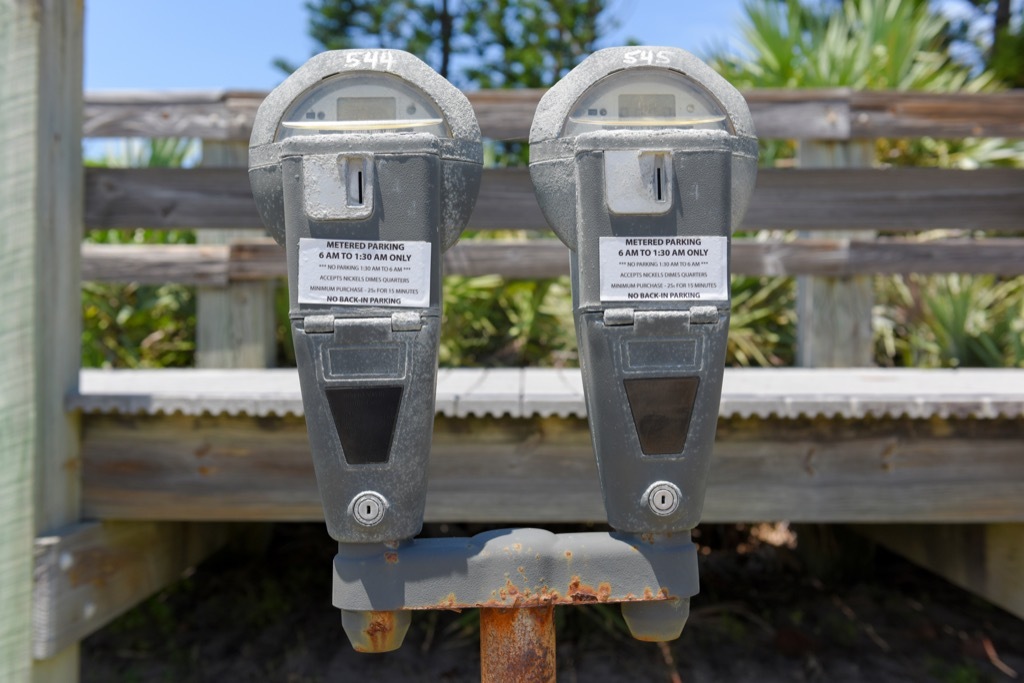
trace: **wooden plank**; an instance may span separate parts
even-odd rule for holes
[[[33,650],[37,658],[47,658],[94,632],[136,604],[174,581],[224,544],[227,534],[226,525],[164,522],[86,522],[59,529],[53,534],[36,539],[34,556],[35,570],[33,621]]]
[[[249,139],[258,106],[266,96],[266,92],[213,90],[205,91],[116,91],[88,92],[85,97],[83,137],[193,137],[208,140],[245,141]]]
[[[763,137],[833,140],[860,138],[921,136],[946,137],[987,136],[1024,137],[1024,92],[939,94],[899,92],[855,92],[844,89],[806,90],[753,90],[745,92],[757,131]],[[238,91],[175,92],[171,91],[87,92],[85,137],[167,137],[186,136],[214,140],[248,141],[256,110],[266,93]],[[542,90],[519,89],[515,90],[487,90],[467,93],[477,115],[484,137],[503,140],[526,140]]]
[[[228,245],[122,245],[83,243],[81,247],[82,261],[82,281],[133,282],[145,284],[161,284],[167,282],[221,286],[228,284],[230,275],[231,249]],[[275,253],[275,261],[281,259],[280,270],[284,269],[283,252]]]
[[[749,238],[737,238],[732,241],[732,272],[736,274],[778,276],[809,275],[898,274],[987,273],[1009,276],[1024,274],[1024,238],[951,239],[921,242],[890,238],[862,241],[811,239],[766,242]],[[284,249],[267,237],[226,246],[158,245],[82,245],[82,281],[203,284],[222,285],[229,281],[255,281],[286,277]],[[555,239],[531,239],[527,240],[464,240],[445,253],[445,274],[468,276],[498,274],[511,279],[536,279],[569,275],[567,248]]]
[[[1016,522],[999,524],[887,525],[855,525],[856,530],[894,552],[942,576],[953,583],[977,594],[1023,619],[1024,618],[1024,525]]]
[[[703,518],[715,522],[767,520],[893,522],[1024,522],[1024,453],[1020,452],[1020,420],[947,420],[877,419],[873,420],[747,419],[737,417],[720,421]],[[123,416],[89,415],[84,447],[85,510],[89,515],[121,519],[232,520],[314,520],[322,517],[303,420],[295,417]],[[515,523],[602,521],[604,516],[586,421],[580,418],[439,418],[435,422],[426,517],[429,521]]]
[[[744,92],[759,138],[786,138],[797,139],[844,140],[849,138],[851,129],[850,90],[843,89],[800,90],[765,89]]]
[[[1024,229],[1024,169],[982,169],[970,171],[911,168],[886,169],[767,169],[759,172],[757,186],[742,229],[847,230],[873,230],[897,232],[942,229],[1018,231]],[[86,225],[90,228],[146,227],[157,228],[204,227],[218,228],[260,228],[261,224],[252,199],[247,176],[242,169],[108,169],[90,168],[86,170]],[[527,169],[486,169],[476,207],[468,229],[512,229],[545,230],[549,229],[536,201]]]
[[[86,199],[85,220],[87,228],[182,228],[206,227],[227,228],[260,228],[262,224],[253,201],[247,173],[244,169],[216,168],[171,169],[163,168],[126,169],[87,168],[85,174]]]
[[[497,140],[528,140],[533,117],[540,99],[546,91],[542,89],[507,89],[505,90],[484,90],[466,93],[475,112],[483,137]]]
[[[858,138],[899,137],[914,137],[925,136],[951,138],[978,137],[1024,138],[1024,90],[980,94],[901,92],[851,92],[851,135]]]
[[[802,276],[797,279],[797,335],[796,364],[803,367],[864,367],[874,365],[874,344],[872,324],[874,292],[871,280],[865,275],[831,276]],[[853,168],[870,167],[875,157],[874,144],[866,141],[844,142],[800,141],[797,152],[797,162],[802,169],[823,168]],[[851,231],[827,232],[824,237],[838,239],[872,239],[875,233],[856,234]]]
[[[276,355],[274,292],[277,283],[269,281],[236,281],[225,287],[203,285],[197,291],[195,366],[217,368],[265,368],[273,365]],[[206,167],[247,169],[248,151],[246,143],[204,141],[202,166]],[[266,233],[262,228],[251,230],[200,230],[196,241],[202,245],[228,245],[237,240],[257,238]]]
[[[75,681],[78,677],[78,646],[74,643],[45,662],[33,664],[31,641],[32,542],[37,532],[76,520],[79,513],[78,422],[64,410],[63,396],[77,388],[80,327],[79,239],[82,229],[81,136],[83,3],[69,0],[0,0],[0,273],[0,298],[4,303],[4,314],[0,320],[0,387],[0,549],[0,681]]]

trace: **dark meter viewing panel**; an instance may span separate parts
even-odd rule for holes
[[[250,178],[256,203],[269,232],[286,248],[291,324],[309,439],[328,530],[341,543],[393,542],[416,536],[422,525],[433,420],[441,310],[442,253],[458,239],[475,203],[482,167],[480,131],[466,96],[413,55],[393,50],[347,50],[319,54],[296,71],[268,96],[257,113],[250,145]]]
[[[615,529],[635,533],[682,532],[693,528],[699,520],[718,415],[730,310],[730,237],[747,207],[756,176],[757,141],[743,96],[704,63],[682,50],[656,46],[603,49],[585,60],[542,98],[530,133],[530,170],[540,204],[555,233],[570,247],[575,319],[589,420],[609,522]]]

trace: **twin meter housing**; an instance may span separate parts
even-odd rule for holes
[[[349,543],[392,541],[416,536],[422,526],[427,467],[433,422],[441,307],[441,254],[456,242],[474,206],[480,180],[482,157],[479,127],[467,98],[447,81],[414,56],[393,50],[350,50],[323,53],[311,59],[270,94],[258,110],[250,145],[250,181],[261,217],[273,237],[287,249],[291,325],[312,454],[329,532],[338,541]]]
[[[603,49],[585,60],[541,99],[530,134],[530,172],[541,207],[554,231],[570,249],[574,309],[588,414],[609,522],[619,531],[667,533],[692,529],[699,520],[718,414],[730,312],[729,237],[742,219],[754,186],[758,146],[747,104],[738,92],[707,65],[681,49],[657,47]]]

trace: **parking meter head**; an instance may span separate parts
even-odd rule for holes
[[[556,234],[570,248],[574,309],[587,407],[609,523],[621,531],[671,533],[689,530],[699,521],[720,399],[730,308],[730,236],[740,223],[752,193],[756,173],[757,143],[749,110],[741,95],[707,65],[683,50],[663,46],[603,49],[585,60],[541,98],[530,133],[530,171],[540,206]]]
[[[416,57],[396,50],[344,50],[316,55],[271,92],[258,110],[250,144],[250,179],[257,207],[269,231],[286,250],[292,332],[312,455],[329,532],[340,542],[357,543],[391,541],[412,537],[421,529],[433,419],[441,309],[442,253],[456,242],[475,204],[482,168],[481,134],[471,107],[463,94]]]
[[[397,136],[391,143],[397,147],[417,135],[434,137],[442,161],[441,245],[446,249],[456,242],[473,209],[479,186],[482,152],[479,125],[465,95],[414,55],[396,50],[341,50],[322,53],[310,59],[269,94],[258,110],[250,140],[250,180],[259,213],[269,233],[282,245],[286,235],[281,176],[282,142],[298,137],[346,136],[350,149],[379,148],[383,136]]]
[[[757,142],[749,109],[741,94],[709,66],[683,49],[664,47],[625,47],[604,49],[594,53],[545,93],[538,105],[530,133],[530,171],[542,210],[553,230],[571,249],[575,249],[577,222],[575,212],[579,189],[574,168],[576,152],[598,142],[587,137],[592,133],[609,148],[672,148],[672,134],[690,133],[690,138],[716,138],[705,134],[720,131],[731,137],[734,154],[731,165],[731,229],[737,229],[748,206],[756,174]]]

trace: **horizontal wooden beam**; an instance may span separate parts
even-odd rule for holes
[[[158,590],[179,579],[187,569],[194,566],[222,545],[227,537],[226,525],[164,522],[89,522],[72,525],[35,541],[35,577],[33,607],[33,638],[34,656],[38,659],[48,658],[98,629]]]
[[[855,138],[893,138],[926,136],[944,138],[993,137],[1024,138],[1024,90],[1014,90],[994,93],[976,93],[870,92],[850,92],[851,136]]]
[[[902,419],[844,420],[731,418],[720,420],[703,517],[714,522],[770,520],[829,522],[971,522],[1024,521],[1024,458],[1020,449],[1020,421],[959,419],[938,421]],[[157,520],[316,520],[322,517],[303,419],[294,417],[84,415],[83,446],[83,514],[101,518]],[[587,423],[581,418],[439,418],[435,421],[426,515],[427,521],[499,523],[585,522],[605,520]]]
[[[863,138],[930,136],[937,137],[1024,137],[1024,96],[1023,92],[938,94],[898,92],[858,92],[845,89],[822,90],[753,90],[745,92],[759,135],[766,138],[841,140]],[[84,137],[194,137],[212,140],[248,140],[257,108],[266,93],[243,91],[132,91],[128,92],[86,92]],[[487,90],[468,93],[485,137],[501,140],[525,140],[543,89]]]
[[[142,284],[161,284],[167,282],[208,286],[226,286],[231,280],[231,248],[227,245],[169,245],[163,244],[139,245],[82,243],[82,281],[117,282],[134,282]],[[245,279],[269,279],[283,275],[283,252],[275,245],[266,244],[259,247],[260,252],[265,252],[274,249],[275,257],[282,260],[281,267],[275,267],[273,275],[268,267],[261,272],[265,277]]]
[[[942,229],[1024,231],[1024,169],[984,169],[969,171],[910,168],[892,169],[852,169],[762,170],[742,229],[845,230],[910,231]],[[86,228],[262,228],[252,197],[246,170],[226,168],[160,169],[118,169],[86,168]],[[478,202],[469,223],[469,229],[507,229],[548,230],[548,225],[537,203],[527,168],[485,170]]]
[[[732,270],[733,274],[780,276],[803,275],[843,276],[861,274],[957,273],[1011,275],[1024,274],[1024,238],[954,239],[921,242],[882,238],[872,241],[828,240],[761,241],[741,238],[732,241]],[[287,273],[283,248],[268,239],[224,245],[117,245],[84,243],[82,247],[82,276],[85,281],[160,283],[168,282],[219,287],[230,282],[257,281],[286,277]],[[534,239],[526,240],[464,240],[445,253],[445,274],[471,276],[497,274],[510,279],[533,279],[555,277],[569,274],[568,249],[556,239]]]

